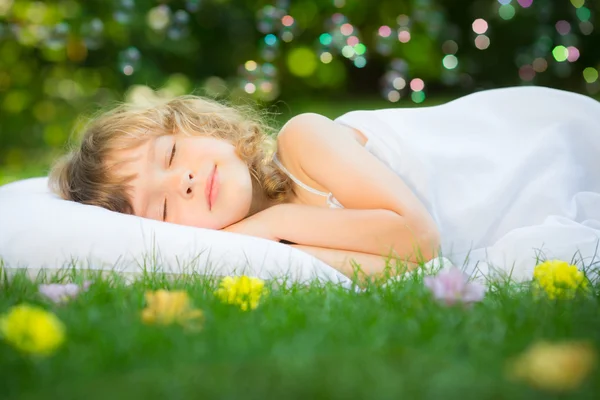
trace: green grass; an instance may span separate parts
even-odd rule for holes
[[[39,305],[55,313],[67,325],[67,341],[54,355],[44,359],[28,358],[0,340],[0,392],[3,399],[198,399],[211,398],[234,399],[537,399],[559,398],[592,399],[600,390],[600,374],[597,368],[578,389],[560,397],[511,380],[506,376],[507,362],[538,340],[588,339],[600,350],[599,288],[595,287],[592,294],[569,301],[535,301],[529,288],[501,284],[491,287],[484,301],[471,308],[445,307],[436,302],[422,283],[422,277],[415,275],[386,286],[369,285],[364,292],[354,292],[323,283],[274,289],[255,311],[248,312],[220,303],[214,294],[215,280],[194,275],[172,280],[160,275],[148,275],[131,284],[116,276],[96,277],[90,290],[66,305],[56,306],[44,301],[37,292],[36,283],[18,274],[13,280],[0,280],[0,314],[23,302]],[[192,333],[177,326],[160,327],[144,325],[140,319],[146,289],[186,289],[196,306],[205,312],[204,330]],[[68,272],[64,278],[82,281],[82,273]]]

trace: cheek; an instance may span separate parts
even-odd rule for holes
[[[252,181],[250,173],[247,167],[239,160],[232,171],[235,175],[235,184],[231,186],[227,193],[227,202],[231,208],[232,218],[237,218],[241,219],[246,216],[250,209],[252,198]]]

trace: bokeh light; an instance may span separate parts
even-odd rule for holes
[[[446,55],[443,59],[442,63],[445,68],[450,70],[455,69],[458,65],[458,60],[456,56],[449,54],[451,55]]]
[[[133,74],[136,70],[140,64],[141,57],[141,53],[137,48],[132,46],[122,51],[119,55],[119,68],[123,74],[129,76]]]
[[[171,23],[167,31],[167,36],[172,40],[179,40],[189,35],[189,25],[188,27],[190,17],[188,13],[184,10],[177,10],[173,15]]]
[[[587,21],[583,21],[585,22],[580,22],[579,27],[582,34],[587,36],[594,32],[594,26],[591,22]]]
[[[116,22],[122,25],[129,25],[134,17],[134,12],[135,4],[133,0],[121,0],[116,2],[116,6],[113,13],[113,17]]]
[[[591,10],[586,7],[581,7],[576,10],[576,14],[579,20],[585,22],[590,20],[591,16]]]
[[[293,17],[289,15],[285,15],[282,19],[282,24],[287,27],[291,27],[294,23],[294,19]]]
[[[518,0],[519,5],[523,8],[528,8],[532,6],[533,2],[533,0]]]
[[[399,92],[395,90],[392,90],[387,93],[387,97],[390,102],[396,102],[400,100],[401,96]]]
[[[400,77],[397,77],[393,79],[392,84],[395,89],[400,90],[404,89],[406,86],[406,81],[404,78]]]
[[[193,13],[197,12],[200,8],[200,6],[201,0],[186,0],[185,2],[185,6],[188,11],[192,13]]]
[[[561,62],[566,61],[569,55],[569,51],[568,50],[565,46],[560,45],[555,47],[552,51],[553,56],[556,61]]]
[[[246,70],[251,72],[256,70],[257,68],[257,64],[255,61],[251,60],[250,60],[245,63],[245,68]]]
[[[447,40],[442,44],[442,49],[445,54],[455,54],[458,50],[458,44],[453,40]]]
[[[402,43],[407,43],[410,41],[411,37],[411,35],[409,31],[403,30],[398,33],[398,40]]]
[[[297,47],[290,51],[288,55],[287,62],[287,66],[291,73],[297,76],[302,77],[307,77],[313,74],[317,67],[317,61],[315,53],[309,48],[305,47]]]
[[[411,98],[413,102],[418,104],[424,102],[426,97],[424,92],[422,91],[416,91],[411,94]]]
[[[515,15],[516,11],[514,7],[510,4],[506,3],[508,4],[505,4],[501,5],[498,12],[501,18],[505,20],[509,20],[512,19]]]
[[[346,41],[347,45],[352,46],[356,46],[359,44],[359,40],[358,37],[354,36],[350,36]],[[364,45],[363,46],[364,48]]]
[[[378,31],[379,35],[382,37],[388,37],[390,36],[392,31],[390,27],[388,26],[381,26]]]
[[[580,50],[573,46],[569,46],[567,49],[568,54],[567,56],[567,60],[570,62],[574,62],[578,60],[580,56]]]
[[[361,55],[365,54],[367,49],[365,45],[361,43],[357,43],[354,47],[354,51],[357,55],[361,56]]]
[[[326,64],[330,63],[333,59],[333,57],[331,53],[327,52],[322,52],[319,58],[320,58],[321,62],[325,64]]]
[[[599,76],[599,74],[598,70],[592,67],[586,67],[583,72],[583,76],[586,82],[589,83],[593,83],[597,81]]]
[[[556,31],[561,35],[566,35],[571,31],[571,27],[570,23],[564,20],[559,20],[555,25]]]
[[[268,46],[272,46],[276,44],[277,42],[277,37],[273,34],[269,34],[265,36],[264,40],[265,42]]]
[[[340,32],[345,36],[348,36],[352,34],[354,31],[354,29],[352,25],[348,23],[344,23],[340,28]]]
[[[473,22],[472,27],[473,31],[477,34],[484,34],[488,29],[488,23],[484,19],[478,18],[480,19],[477,19]]]
[[[480,50],[486,50],[490,45],[490,40],[488,36],[484,35],[478,35],[475,39],[475,46]]]
[[[89,20],[82,23],[81,30],[81,34],[83,37],[84,42],[86,46],[89,50],[98,50],[103,46],[104,42],[104,24],[102,20],[98,18],[93,18]]]
[[[410,85],[411,90],[416,91],[421,91],[424,89],[425,85],[423,80],[418,78],[416,78],[411,80]]]
[[[244,89],[247,93],[252,94],[256,92],[256,85],[253,83],[249,83],[251,82],[244,84]]]
[[[540,73],[546,71],[548,67],[548,63],[547,62],[544,58],[538,57],[533,61],[532,66],[535,72]]]
[[[570,0],[572,5],[576,8],[580,8],[584,5],[586,0]]]
[[[531,81],[535,78],[536,74],[536,72],[533,67],[532,65],[525,65],[519,68],[519,75],[520,79],[527,82]]]
[[[332,42],[333,38],[331,37],[333,36],[328,33],[323,33],[322,35],[321,33],[319,40],[321,44],[325,46],[329,46]]]
[[[352,58],[355,54],[354,48],[351,46],[347,45],[342,48],[342,55],[347,58]]]
[[[289,31],[282,31],[280,35],[281,39],[285,42],[287,43],[291,42],[294,38],[294,36],[293,32]]]
[[[360,56],[354,59],[354,65],[358,68],[362,68],[366,66],[367,62],[367,61],[364,57]]]
[[[147,15],[147,22],[150,27],[154,30],[162,30],[166,29],[169,24],[171,20],[171,12],[170,8],[166,5],[163,4],[150,9]]]
[[[397,24],[401,27],[406,27],[410,26],[410,18],[409,16],[404,14],[400,14],[396,19]]]

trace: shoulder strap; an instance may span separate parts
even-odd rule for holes
[[[324,197],[328,197],[329,195],[328,193],[322,192],[312,188],[302,182],[290,173],[281,163],[278,159],[275,153],[273,156],[273,160],[278,167],[297,184],[301,187],[310,192]]]

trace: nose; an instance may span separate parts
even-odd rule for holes
[[[181,195],[185,198],[189,198],[193,196],[196,189],[196,181],[195,176],[192,171],[184,171],[181,177],[179,191]]]

